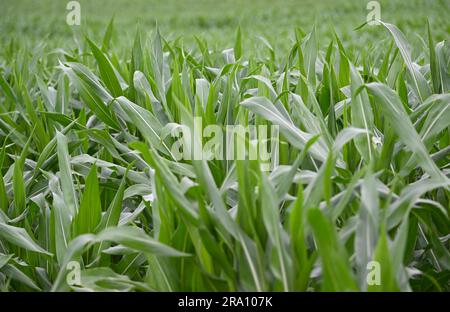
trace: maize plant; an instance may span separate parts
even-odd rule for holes
[[[187,44],[180,37],[166,36],[162,28],[133,27],[133,44],[116,46],[118,32],[112,19],[102,37],[76,31],[71,45],[49,37],[24,42],[17,38],[7,37],[0,49],[0,290],[9,291],[449,291],[450,269],[450,191],[450,41],[436,39],[448,31],[433,23],[418,26],[424,35],[418,41],[400,27],[382,20],[370,32],[376,33],[377,42],[355,48],[347,32],[334,31],[331,24],[323,38],[323,27],[312,23],[305,30],[293,24],[282,49],[264,39],[249,38],[247,26],[234,29],[224,48],[198,34]],[[221,135],[231,126],[241,129],[230,136]],[[352,36],[369,32],[368,25],[362,25]],[[264,129],[267,135],[263,137],[251,129]]]

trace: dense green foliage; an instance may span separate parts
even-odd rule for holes
[[[59,14],[15,21],[14,7],[5,10],[10,13],[0,24],[2,43],[0,54],[0,289],[6,291],[52,290],[223,291],[251,290],[288,291],[449,291],[450,274],[449,232],[450,168],[450,45],[444,40],[450,31],[441,0],[428,4],[431,25],[403,22],[354,29],[365,21],[364,4],[356,20],[315,24],[312,15],[300,24],[291,13],[294,0],[279,4],[271,17],[277,31],[264,33],[276,40],[255,39],[253,34],[264,34],[263,0],[250,21],[251,7],[245,5],[240,19],[233,17],[239,0],[224,5],[224,12],[201,21],[211,3],[200,1],[183,17],[194,23],[187,35],[180,30],[186,23],[169,16],[159,18],[160,29],[146,29],[155,21],[143,21],[140,26],[125,13],[107,26],[104,18],[75,30],[73,42],[67,28],[43,38]],[[182,124],[193,129],[195,116],[205,125],[279,125],[280,141],[271,141],[271,157],[279,163],[271,172],[262,171],[260,160],[176,160],[168,150],[174,139],[166,134]],[[371,260],[380,263],[381,285],[367,285]],[[81,282],[76,285],[68,285],[75,262],[81,265]],[[326,1],[308,9],[329,12],[339,6]],[[384,9],[386,19],[401,12]],[[280,21],[279,16],[292,16],[289,21]],[[424,1],[411,1],[420,9]],[[412,29],[420,35],[403,34]],[[391,1],[391,7],[400,6],[400,2]],[[30,2],[17,2],[25,8]],[[223,38],[213,38],[223,32]]]
[[[206,39],[210,47],[223,49],[232,47],[237,24],[241,26],[246,36],[243,45],[249,55],[255,53],[263,45],[259,37],[267,38],[276,51],[288,52],[295,37],[293,31],[295,27],[301,27],[306,30],[310,30],[315,22],[320,44],[325,45],[334,37],[330,29],[334,27],[348,48],[373,46],[386,37],[384,33],[370,27],[359,33],[352,30],[366,21],[368,0],[226,0],[222,1],[206,0],[131,0],[79,0],[81,5],[82,23],[78,30],[88,33],[91,38],[100,41],[111,17],[115,17],[114,45],[116,53],[125,52],[133,42],[136,29],[139,24],[144,33],[154,29],[156,22],[167,40],[173,40],[180,36],[186,44],[195,45],[194,35]],[[75,48],[76,44],[72,35],[73,27],[66,25],[66,6],[69,0],[3,0],[1,4],[0,23],[1,29],[0,38],[6,43],[13,39],[18,40],[25,39],[33,44],[42,43],[53,48],[66,47]],[[415,33],[426,39],[426,24],[428,18],[433,26],[433,35],[437,42],[447,38],[450,31],[450,22],[448,15],[450,4],[448,0],[380,0],[381,10],[381,18],[404,30],[409,39],[415,44],[420,42]]]

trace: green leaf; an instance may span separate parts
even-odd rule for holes
[[[430,90],[428,84],[426,80],[413,63],[410,50],[409,45],[403,33],[394,25],[387,23],[381,22],[384,27],[388,30],[393,37],[408,70],[410,76],[413,82],[413,89],[420,101],[423,102],[426,98],[430,96]]]
[[[380,105],[385,117],[400,139],[408,148],[411,152],[416,154],[419,162],[423,169],[431,176],[442,181],[446,181],[448,180],[432,160],[420,137],[414,127],[397,94],[386,85],[379,83],[371,83],[366,85],[368,89],[374,97],[376,104]]]
[[[280,130],[286,137],[286,138],[291,144],[300,149],[304,148],[306,143],[312,138],[311,134],[304,132],[296,127],[291,120],[289,120],[281,114],[269,100],[263,97],[253,97],[243,101],[240,105],[263,117],[276,125],[280,126]],[[324,147],[318,144],[315,144],[310,147],[311,154],[321,160],[327,159],[326,158],[327,153]]]
[[[68,63],[62,67],[80,94],[84,104],[92,111],[96,113],[94,114],[107,125],[115,129],[120,129],[117,119],[107,105],[110,102],[114,99],[101,84],[99,78],[94,75],[88,68],[78,63]]]
[[[395,272],[392,265],[391,254],[389,248],[388,239],[385,230],[381,228],[381,233],[377,245],[375,252],[374,260],[378,263],[380,270],[380,284],[378,285],[377,283],[369,284],[368,289],[369,292],[380,291],[388,292],[395,291],[399,291],[395,276]]]
[[[113,227],[105,229],[97,235],[95,241],[109,241],[117,243],[141,252],[160,256],[173,257],[185,257],[190,255],[174,249],[155,240],[149,236],[141,229],[125,226],[121,227]]]
[[[140,131],[142,135],[153,147],[170,156],[175,159],[166,143],[162,140],[161,136],[162,126],[158,120],[147,110],[133,103],[124,97],[119,97],[116,101],[120,108],[124,110],[130,120]]]
[[[106,52],[109,48],[110,47],[111,39],[113,34],[114,22],[115,17],[114,15],[112,16],[104,35],[102,45],[102,51]]]
[[[99,68],[101,77],[106,86],[109,90],[112,93],[113,97],[120,97],[123,93],[119,80],[112,64],[106,55],[90,40],[87,37],[86,39],[97,61]]]
[[[234,53],[236,61],[240,60],[242,56],[242,49],[243,51],[242,44],[242,38],[241,29],[239,25],[236,31],[236,36],[234,48]]]
[[[436,57],[435,47],[431,33],[430,24],[429,20],[427,20],[428,42],[429,53],[430,63],[430,69],[432,80],[433,92],[436,94],[440,93],[441,87],[440,83],[439,74],[438,61]]]
[[[83,194],[81,198],[81,202],[79,208],[78,213],[74,219],[74,226],[75,236],[88,233],[94,233],[95,229],[99,223],[101,218],[102,207],[101,206],[100,193],[97,176],[97,168],[95,163],[91,168],[86,178],[85,184],[85,188]]]
[[[280,221],[279,210],[275,196],[275,189],[274,189],[265,175],[261,173],[262,208],[261,206],[262,214],[262,218],[265,226],[268,233],[270,233],[269,237],[276,251],[278,258],[279,270],[281,274],[281,278],[284,291],[289,291],[292,286],[292,277],[289,266],[290,259],[283,241],[283,232]]]
[[[318,252],[320,256],[322,267],[322,274],[323,278],[321,290],[325,291],[353,291],[358,290],[348,262],[348,258],[343,246],[341,245],[336,232],[333,226],[330,222],[320,210],[312,208],[308,212],[308,221],[311,227],[317,246]]]
[[[52,254],[45,250],[37,244],[27,232],[25,229],[8,225],[0,221],[0,237],[10,243],[14,245],[18,246],[27,250],[43,254],[51,256]]]
[[[68,210],[68,216],[73,217],[77,214],[78,208],[78,203],[72,178],[72,171],[70,165],[70,157],[68,149],[68,145],[66,136],[59,132],[57,132],[56,135],[58,160],[60,172],[61,189],[64,197],[64,203]]]
[[[13,181],[14,199],[14,209],[16,217],[23,213],[26,207],[26,190],[24,178],[24,169],[25,161],[29,151],[28,150],[32,139],[32,135],[31,135],[24,147],[20,156],[14,163]]]
[[[358,128],[366,129],[366,134],[364,138],[356,138],[355,141],[356,146],[361,155],[367,163],[369,163],[373,153],[372,148],[373,150],[370,134],[374,127],[374,119],[368,95],[366,90],[362,90],[358,95],[357,92],[358,88],[364,84],[364,83],[360,75],[354,66],[350,63],[351,85],[352,98],[351,103],[351,117],[352,125]]]

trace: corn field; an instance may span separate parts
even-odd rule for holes
[[[28,45],[13,37],[2,41],[0,56],[0,290],[5,291],[450,291],[450,265],[450,48],[447,30],[435,23],[421,24],[419,41],[404,28],[383,20],[376,27],[354,24],[356,36],[370,30],[378,36],[375,43],[357,48],[330,25],[325,45],[319,25],[312,23],[305,29],[293,25],[283,51],[262,37],[258,40],[260,49],[250,49],[247,27],[235,27],[225,49],[198,34],[188,44],[158,28],[134,27],[128,30],[134,38],[131,45],[116,45],[118,30],[113,19],[95,35],[77,33],[75,44],[70,46],[58,41],[45,45],[46,38]],[[272,136],[265,140],[248,131],[233,148],[244,151],[241,159],[191,157],[197,147],[207,145],[211,136],[180,139],[174,135],[181,128],[199,132],[211,125],[223,130],[228,126],[266,126]],[[262,144],[267,146],[268,159],[248,156]],[[181,158],[174,155],[174,143],[184,143]],[[216,142],[222,147],[223,137]]]

